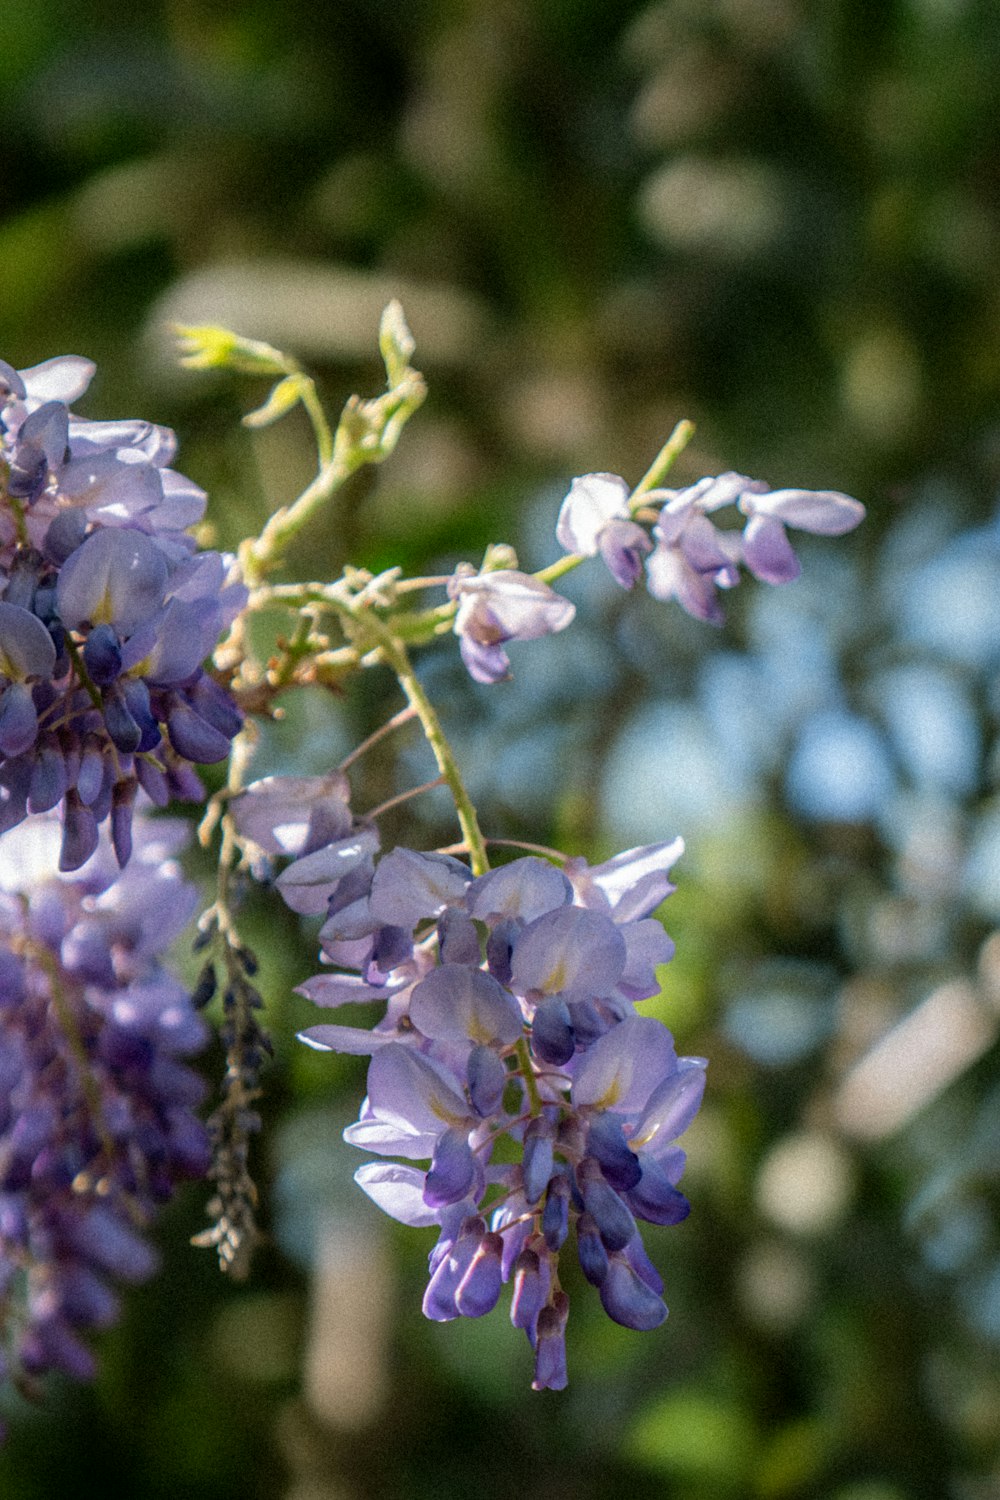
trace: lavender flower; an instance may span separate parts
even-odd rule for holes
[[[628,485],[618,475],[596,473],[574,479],[560,510],[556,534],[560,544],[566,551],[588,556],[601,554],[616,581],[623,587],[630,588],[641,574],[643,556],[652,550],[652,543],[643,528],[631,520]]]
[[[509,640],[531,640],[560,631],[571,624],[576,607],[539,580],[516,570],[503,570],[475,574],[469,565],[463,565],[448,582],[449,597],[459,602],[453,630],[459,638],[462,658],[472,677],[480,683],[495,683],[509,676],[510,660],[503,648]]]
[[[202,1097],[202,1083],[184,1061],[204,1043],[205,1031],[182,987],[161,967],[160,954],[191,917],[197,897],[173,858],[185,836],[184,824],[136,822],[134,859],[119,877],[111,850],[104,842],[72,880],[52,874],[62,835],[51,813],[0,838],[0,1362],[29,1380],[53,1370],[88,1379],[95,1369],[86,1335],[116,1320],[120,1304],[114,1283],[141,1281],[153,1272],[158,1258],[142,1232],[180,1179],[204,1174],[209,1160],[208,1136],[192,1111]]]
[[[770,490],[766,484],[731,472],[703,479],[679,491],[653,489],[642,495],[642,511],[659,506],[651,537],[633,518],[629,487],[615,474],[590,474],[574,479],[561,507],[556,535],[565,551],[591,557],[600,553],[616,580],[625,588],[632,586],[645,563],[649,592],[661,600],[675,598],[691,616],[719,625],[724,617],[717,591],[737,585],[741,563],[763,582],[784,583],[797,578],[800,568],[784,529],[788,525],[820,535],[842,535],[860,523],[865,509],[858,501],[834,491]],[[733,504],[747,520],[742,532],[718,528],[708,517]]]
[[[645,502],[665,501],[652,531],[656,544],[646,563],[649,592],[659,599],[676,598],[690,615],[720,625],[724,616],[715,590],[734,587],[739,580],[738,564],[743,563],[758,579],[775,584],[793,581],[801,570],[783,527],[789,525],[818,534],[841,535],[857,526],[866,514],[861,503],[841,493],[794,490],[770,491],[766,484],[730,472],[714,478],[705,478],[681,491],[650,491]],[[742,534],[717,529],[707,517],[733,503],[748,520]]]
[[[385,1159],[360,1167],[355,1179],[382,1209],[408,1225],[438,1227],[423,1312],[436,1321],[485,1315],[497,1304],[503,1283],[513,1284],[512,1318],[526,1333],[535,1354],[535,1388],[561,1388],[566,1382],[565,1330],[569,1304],[559,1286],[559,1258],[573,1234],[582,1267],[612,1319],[634,1328],[654,1328],[666,1315],[660,1279],[645,1254],[636,1221],[677,1223],[688,1207],[677,1186],[685,1156],[674,1144],[698,1108],[705,1078],[702,1060],[677,1058],[669,1031],[660,1021],[635,1015],[635,1001],[658,991],[655,967],[671,958],[674,946],[650,913],[673,888],[667,873],[683,847],[680,840],[628,852],[598,866],[569,860],[565,871],[532,856],[477,877],[452,857],[397,848],[376,861],[377,848],[355,830],[294,860],[277,881],[293,908],[328,912],[320,937],[325,955],[338,969],[307,980],[300,991],[328,1011],[366,999],[386,1002],[383,1018],[371,1029],[320,1022],[301,1035],[315,1049],[370,1054],[367,1098],[344,1139]],[[284,817],[285,798],[274,787],[249,793],[250,802]],[[515,1161],[495,1146],[504,1138],[518,1150]],[[265,825],[256,835],[266,845],[274,835]]]
[[[167,466],[176,448],[172,432],[141,422],[90,422],[74,416],[68,405],[85,391],[95,370],[91,362],[70,356],[19,372],[0,364],[0,833],[28,816],[61,805],[65,827],[59,866],[76,869],[95,851],[99,824],[110,817],[114,847],[122,864],[128,858],[131,810],[139,784],[157,804],[204,793],[189,764],[223,760],[242,719],[229,694],[204,672],[202,664],[245,600],[245,589],[227,582],[229,563],[214,552],[198,553],[186,529],[202,516],[205,494]]]

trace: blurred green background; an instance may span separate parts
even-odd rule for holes
[[[217,538],[231,546],[306,482],[313,462],[304,423],[252,434],[237,425],[262,388],[178,371],[165,325],[216,320],[289,349],[315,369],[331,405],[379,387],[376,322],[389,296],[403,299],[431,393],[387,467],[360,475],[294,557],[300,576],[334,576],[344,562],[425,572],[507,539],[531,569],[557,556],[551,527],[570,477],[597,467],[637,480],[679,416],[699,424],[677,482],[731,467],[772,483],[843,489],[866,501],[870,520],[855,538],[803,547],[804,578],[782,592],[744,583],[721,635],[648,598],[625,598],[591,568],[568,584],[580,611],[572,632],[515,653],[513,685],[475,689],[447,648],[421,662],[493,832],[590,854],[683,832],[689,845],[663,918],[679,946],[653,1010],[711,1064],[708,1102],[690,1137],[690,1220],[647,1237],[672,1309],[665,1329],[643,1336],[611,1326],[586,1288],[574,1287],[568,1393],[530,1393],[530,1352],[499,1310],[481,1324],[428,1325],[418,1313],[429,1237],[382,1221],[349,1181],[357,1157],[339,1140],[364,1088],[360,1064],[305,1052],[291,1036],[313,1017],[289,990],[315,968],[314,942],[264,893],[247,908],[277,1043],[257,1161],[268,1237],[248,1286],[230,1286],[186,1239],[205,1222],[197,1188],[163,1222],[164,1271],[107,1339],[95,1389],[56,1388],[44,1411],[8,1402],[12,1433],[0,1457],[2,1500],[115,1494],[193,1500],[625,1495],[679,1500],[993,1500],[1000,1491],[1000,756],[1000,527],[995,516],[1000,463],[1000,14],[992,0],[424,0],[242,1],[5,0],[0,58],[0,354],[19,367],[68,351],[99,361],[83,415],[146,416],[178,428],[181,469],[210,489]],[[344,702],[301,694],[263,741],[259,770],[325,770],[398,704],[388,682],[371,680]],[[356,775],[359,808],[429,775],[420,745],[405,736]],[[398,838],[449,842],[446,808],[431,799],[397,818]]]

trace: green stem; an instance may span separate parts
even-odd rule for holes
[[[323,465],[315,478],[291,505],[280,508],[271,515],[259,536],[244,543],[239,552],[244,579],[252,587],[260,584],[270,569],[277,565],[285,549],[308,521],[343,484],[362,460],[352,462],[342,457],[331,459]]]
[[[464,784],[455,758],[435,709],[414,672],[405,648],[386,631],[388,640],[383,646],[383,651],[421,725],[440,772],[451,793],[459,823],[469,852],[471,869],[474,875],[484,874],[489,868],[486,842],[479,825],[475,807]]]
[[[517,1042],[517,1053],[522,1076],[528,1093],[530,1108],[532,1115],[537,1115],[541,1113],[541,1101],[536,1078],[527,1040],[523,1035]]]
[[[308,378],[303,385],[300,398],[310,420],[316,441],[319,464],[321,471],[331,463],[334,451],[334,439],[322,405],[318,397],[314,382]]]
[[[690,421],[684,418],[675,427],[673,431],[632,493],[629,506],[630,511],[637,509],[641,500],[648,492],[656,487],[667,474],[680,454],[690,441],[695,431],[695,425]]]

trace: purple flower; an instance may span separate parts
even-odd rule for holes
[[[68,405],[85,391],[94,371],[92,363],[70,355],[21,372],[0,368],[0,458],[10,476],[0,507],[0,777],[11,793],[0,815],[0,826],[13,827],[22,817],[62,805],[65,833],[60,861],[63,870],[77,868],[94,850],[99,824],[111,817],[114,847],[123,861],[128,858],[130,813],[139,783],[157,803],[204,794],[190,764],[225,759],[242,718],[226,689],[206,675],[203,664],[247,597],[242,585],[226,582],[230,564],[215,553],[198,553],[185,529],[201,518],[205,497],[189,480],[167,468],[176,448],[172,432],[140,421],[94,423],[75,417]]]
[[[631,520],[628,485],[616,475],[596,473],[574,479],[561,507],[556,530],[557,540],[567,552],[590,556],[601,554],[616,581],[623,587],[630,589],[641,573],[643,556],[652,550],[652,543],[643,528]]]
[[[185,1061],[205,1043],[205,1028],[182,987],[162,968],[159,956],[192,914],[197,897],[173,857],[187,836],[185,825],[171,821],[135,826],[135,858],[120,876],[110,847],[102,844],[73,879],[53,873],[62,835],[53,817],[42,816],[0,837],[0,1364],[31,1378],[52,1371],[89,1379],[95,1366],[86,1336],[118,1318],[115,1282],[140,1282],[154,1271],[158,1258],[143,1232],[181,1179],[204,1174],[209,1160],[209,1137],[193,1113],[204,1087]]]
[[[531,640],[560,631],[571,624],[576,607],[538,579],[513,569],[476,574],[465,564],[448,583],[448,596],[459,603],[453,628],[459,637],[462,658],[472,677],[480,683],[495,683],[509,676],[509,659],[503,647],[509,640]]]
[[[857,500],[838,492],[815,492],[800,490],[748,491],[739,498],[739,509],[748,519],[743,534],[743,560],[752,573],[762,581],[778,584],[794,580],[802,570],[784,530],[786,525],[819,535],[839,536],[855,528],[864,519],[865,509]]]
[[[732,472],[713,478],[705,478],[681,491],[650,491],[646,502],[665,501],[652,531],[656,544],[646,563],[649,592],[659,599],[676,598],[690,615],[720,625],[724,616],[715,590],[735,586],[739,579],[738,565],[743,562],[756,577],[771,583],[790,582],[801,571],[784,529],[788,525],[823,535],[841,535],[857,526],[866,514],[861,503],[841,493],[794,490],[770,491],[767,485]],[[748,519],[742,533],[717,529],[708,515],[732,504]]]
[[[514,1282],[513,1318],[535,1350],[535,1387],[561,1388],[566,1382],[565,1327],[568,1304],[557,1288],[559,1259],[574,1236],[581,1264],[611,1317],[635,1329],[655,1328],[666,1315],[661,1284],[642,1247],[637,1222],[678,1223],[688,1206],[677,1187],[685,1157],[674,1144],[700,1103],[705,1068],[699,1059],[679,1059],[663,1023],[634,1015],[634,1001],[656,992],[655,966],[670,958],[674,947],[650,912],[674,889],[667,876],[682,841],[633,850],[595,866],[569,860],[565,871],[530,856],[476,878],[451,857],[396,849],[376,863],[355,847],[351,870],[339,873],[350,842],[342,838],[297,860],[279,878],[300,908],[304,889],[312,910],[325,898],[331,913],[321,935],[328,958],[356,973],[326,973],[306,982],[300,991],[328,1009],[367,998],[384,1002],[386,1014],[371,1030],[328,1022],[309,1028],[301,1038],[317,1049],[369,1053],[368,1091],[359,1120],[344,1132],[347,1142],[398,1162],[367,1163],[355,1178],[382,1210],[410,1226],[439,1225],[423,1310],[432,1320],[482,1316],[496,1304],[503,1282]],[[360,876],[342,906],[340,888]]]

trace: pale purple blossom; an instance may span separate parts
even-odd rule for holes
[[[204,1087],[186,1061],[203,1046],[207,1032],[184,988],[160,964],[163,950],[190,919],[198,897],[174,858],[187,837],[187,826],[175,821],[135,824],[135,857],[122,873],[106,841],[71,879],[54,873],[62,835],[54,817],[40,816],[0,838],[0,1362],[21,1376],[36,1377],[53,1370],[81,1379],[95,1373],[88,1335],[118,1319],[116,1283],[142,1281],[154,1271],[158,1259],[144,1232],[180,1180],[205,1173],[209,1158],[208,1135],[194,1113]]]
[[[661,1282],[642,1246],[637,1222],[678,1223],[688,1210],[678,1184],[685,1156],[674,1144],[700,1103],[705,1068],[701,1060],[677,1058],[670,1033],[661,1021],[635,1015],[635,1001],[657,992],[657,967],[671,958],[674,946],[650,912],[673,890],[668,871],[683,847],[680,840],[626,852],[596,866],[569,860],[565,871],[532,855],[475,878],[452,857],[397,849],[376,862],[356,851],[350,872],[338,874],[347,842],[337,840],[290,863],[278,884],[295,904],[339,906],[341,884],[360,874],[350,902],[331,915],[321,934],[325,952],[341,969],[306,981],[299,991],[329,1011],[365,998],[384,1002],[384,1017],[369,1029],[324,1020],[301,1035],[315,1049],[369,1054],[368,1091],[358,1121],[345,1131],[345,1140],[386,1160],[361,1166],[355,1179],[380,1208],[407,1225],[438,1225],[423,1308],[434,1321],[483,1316],[495,1306],[504,1283],[513,1285],[512,1320],[527,1333],[535,1356],[534,1387],[560,1389],[566,1382],[565,1326],[569,1303],[557,1288],[559,1258],[574,1241],[583,1270],[612,1318],[634,1329],[653,1329],[666,1315]],[[346,911],[356,944],[349,963],[340,919]]]
[[[646,561],[648,590],[659,599],[675,598],[690,615],[717,625],[724,619],[717,591],[735,586],[739,579],[739,564],[745,565],[758,579],[775,584],[793,581],[801,570],[784,528],[789,525],[816,534],[835,536],[851,531],[864,518],[864,506],[850,497],[833,491],[772,490],[765,484],[734,473],[703,479],[681,491],[651,490],[645,497],[647,503],[664,502],[652,532],[656,545]],[[742,532],[717,528],[708,516],[732,504],[747,519]]]
[[[575,606],[537,578],[515,570],[492,571],[476,574],[465,564],[448,582],[449,597],[457,602],[454,630],[459,639],[462,658],[473,679],[482,683],[495,683],[509,676],[510,663],[503,646],[511,640],[531,640],[560,631],[570,624],[575,614]]]
[[[630,492],[624,480],[613,474],[595,473],[574,479],[561,507],[556,530],[557,539],[566,552],[589,556],[601,555],[616,581],[623,587],[630,588],[641,574],[643,556],[652,550],[652,543],[644,529],[631,519],[629,504]]]
[[[244,587],[230,578],[231,562],[212,552],[200,553],[186,529],[201,518],[206,498],[196,485],[167,467],[177,446],[170,430],[139,421],[89,422],[68,408],[86,389],[95,370],[91,362],[69,355],[20,372],[0,365],[0,461],[9,475],[0,504],[0,786],[0,830],[60,804],[64,822],[61,868],[76,869],[94,852],[99,825],[109,819],[116,851],[123,864],[128,857],[131,811],[139,785],[158,804],[205,795],[191,764],[217,762],[227,756],[242,717],[227,690],[207,675],[202,665],[247,599]]]

